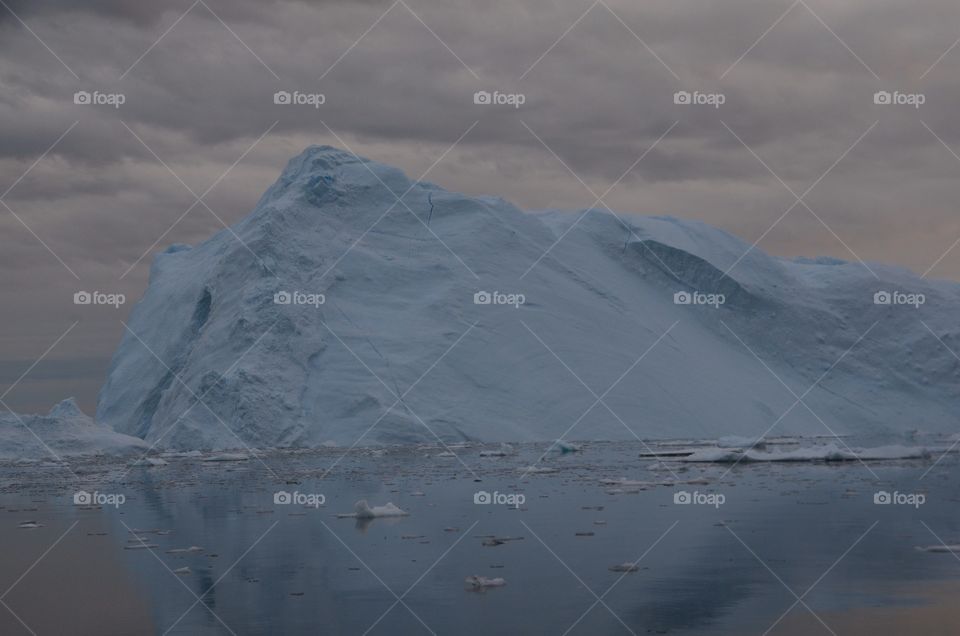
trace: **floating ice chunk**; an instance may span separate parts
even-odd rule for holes
[[[684,457],[678,457],[676,461],[687,462],[698,462],[729,463],[751,461],[749,454],[745,453],[741,450],[727,450],[711,448],[707,449],[697,450]]]
[[[552,467],[540,466],[532,465],[534,466],[522,467],[518,468],[517,471],[518,472],[526,474],[546,474],[553,473],[557,472],[557,469]]]
[[[160,453],[160,458],[175,459],[189,459],[202,458],[203,454],[200,450],[192,450],[190,451],[167,451]]]
[[[473,589],[477,589],[495,587],[501,587],[506,585],[505,579],[501,577],[491,578],[476,575],[466,577],[465,583]]]
[[[835,443],[786,451],[774,452],[761,452],[749,450],[702,449],[693,452],[690,456],[678,459],[678,461],[727,463],[740,462],[803,462],[824,461],[828,462],[843,461],[874,461],[929,458],[931,454],[928,449],[920,447],[888,446],[865,449],[854,449],[840,448]]]
[[[639,566],[634,563],[630,562],[626,562],[621,564],[611,566],[607,569],[614,572],[634,572],[639,570]]]
[[[516,450],[509,444],[505,443],[501,443],[497,449],[485,449],[480,451],[480,457],[502,457],[516,454]]]
[[[582,450],[579,446],[563,440],[557,440],[554,444],[554,449],[559,452],[563,454],[575,452],[581,452]]]
[[[202,461],[207,462],[222,462],[245,461],[249,460],[250,456],[244,453],[221,453],[202,458]]]
[[[662,483],[664,485],[672,485],[674,482],[661,482],[643,481],[631,480],[624,478],[617,479],[601,479],[600,483],[604,485],[611,486],[640,487],[645,487],[654,486]]]
[[[131,463],[131,466],[156,467],[164,466],[168,465],[168,462],[161,458],[157,457],[143,457]]]
[[[482,541],[482,545],[488,547],[493,547],[504,544],[508,542],[513,541],[523,540],[523,537],[511,537],[507,536],[503,537],[492,536],[488,536]]]
[[[709,481],[703,478],[696,478],[688,480],[665,480],[651,481],[631,480],[624,478],[618,479],[601,479],[600,484],[608,486],[618,486],[626,489],[627,492],[646,489],[647,488],[657,486],[665,486],[670,487],[678,485],[704,485],[709,484]]]
[[[362,519],[369,519],[385,517],[392,517],[409,516],[409,514],[390,502],[382,506],[375,506],[371,507],[366,500],[361,500],[355,503],[355,513],[340,514],[336,515],[341,518],[348,517]]]

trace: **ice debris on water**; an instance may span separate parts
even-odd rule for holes
[[[909,459],[929,458],[931,454],[928,449],[920,447],[907,447],[895,445],[863,449],[852,449],[832,443],[786,451],[759,452],[752,450],[700,449],[687,456],[677,459],[682,462],[702,462],[725,463],[752,462],[805,462],[824,461],[828,462]]]
[[[516,450],[509,444],[505,443],[501,443],[496,449],[485,449],[480,451],[480,457],[501,457],[510,456],[516,454]]]
[[[476,575],[472,575],[465,578],[465,584],[473,589],[478,589],[494,587],[501,587],[506,585],[506,580],[501,577],[492,578]]]
[[[219,453],[203,458],[202,461],[207,462],[223,462],[246,461],[250,459],[250,456],[244,453]]]
[[[355,503],[355,512],[349,513],[338,514],[337,517],[342,518],[348,518],[369,519],[385,517],[392,517],[409,516],[409,513],[404,511],[391,502],[381,506],[375,506],[371,507],[365,499]]]
[[[168,465],[168,462],[161,458],[157,457],[143,457],[130,463],[131,466],[152,467],[160,467]]]

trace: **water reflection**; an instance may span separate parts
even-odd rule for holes
[[[355,457],[322,480],[329,456],[271,457],[268,463],[285,480],[281,484],[258,462],[224,465],[185,462],[134,471],[120,485],[128,499],[120,509],[78,511],[61,496],[49,496],[32,515],[45,519],[46,528],[31,532],[5,528],[2,538],[24,555],[36,555],[76,518],[87,528],[103,524],[99,545],[85,532],[43,561],[49,578],[65,580],[87,558],[103,559],[73,584],[131,608],[149,606],[151,629],[181,634],[246,633],[365,633],[427,633],[424,623],[436,633],[564,633],[613,633],[631,630],[687,634],[762,633],[796,601],[795,592],[835,630],[882,624],[955,625],[945,591],[960,574],[960,564],[952,555],[918,552],[913,546],[937,543],[925,524],[949,541],[960,539],[953,509],[960,493],[949,477],[958,466],[952,457],[921,483],[917,481],[930,462],[899,462],[872,465],[882,484],[860,465],[771,465],[739,467],[719,481],[725,466],[675,466],[682,479],[699,482],[686,488],[726,494],[722,507],[673,504],[674,487],[646,486],[625,493],[600,483],[601,478],[664,479],[636,460],[636,448],[593,445],[586,454],[552,460],[557,473],[531,475],[519,484],[517,467],[530,465],[537,455],[480,460],[484,482],[479,485],[454,462],[443,464],[418,452],[387,458]],[[379,505],[391,501],[411,513],[409,517],[382,519],[337,519],[362,498]],[[922,485],[928,498],[921,509],[873,504],[877,488],[912,492]],[[770,633],[815,633],[824,626],[799,604]],[[474,492],[483,490],[526,494],[525,509],[474,504]],[[273,503],[277,489],[325,494],[327,505],[317,508]],[[465,576],[504,577],[508,585],[472,595],[464,586]],[[137,535],[159,546],[155,551],[126,550]],[[4,562],[5,580],[13,580],[29,563]],[[622,574],[608,568],[642,558],[639,571]],[[42,603],[13,597],[38,616]],[[515,539],[492,546],[483,543],[490,535]]]

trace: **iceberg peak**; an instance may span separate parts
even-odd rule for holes
[[[55,418],[60,418],[85,417],[87,416],[83,413],[74,397],[70,397],[61,401],[50,410],[48,417]]]

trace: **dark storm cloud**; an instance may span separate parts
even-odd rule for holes
[[[0,206],[2,290],[23,300],[0,307],[0,320],[8,332],[23,336],[4,340],[1,360],[23,360],[38,355],[61,333],[69,295],[78,288],[116,289],[137,298],[145,283],[152,252],[175,242],[195,243],[223,227],[202,205],[177,221],[195,199],[153,152],[199,195],[249,151],[204,200],[228,224],[245,216],[288,159],[309,143],[349,144],[355,151],[419,175],[477,120],[476,126],[427,178],[453,190],[501,195],[529,208],[587,206],[622,176],[604,201],[620,211],[698,217],[754,242],[796,201],[777,177],[800,195],[849,151],[804,199],[830,227],[829,231],[800,205],[760,242],[759,248],[785,255],[828,255],[898,262],[923,273],[960,235],[955,212],[960,134],[954,115],[960,102],[960,45],[938,60],[956,40],[960,6],[944,0],[909,5],[891,0],[776,2],[675,0],[598,2],[422,0],[350,2],[183,0],[7,1],[30,30],[0,6],[0,194],[77,121],[66,137],[3,198],[26,225]],[[59,345],[58,355],[105,356],[119,337],[127,306],[114,314],[79,316],[85,328]],[[922,108],[873,105],[878,90],[925,94]],[[675,91],[721,92],[727,101],[720,107],[675,105]],[[522,108],[473,104],[475,90],[525,94]],[[273,104],[276,90],[325,94],[322,108]],[[124,94],[121,108],[73,104],[75,91]],[[931,276],[960,276],[960,248],[942,260]],[[634,169],[623,173],[670,128],[670,132]]]

